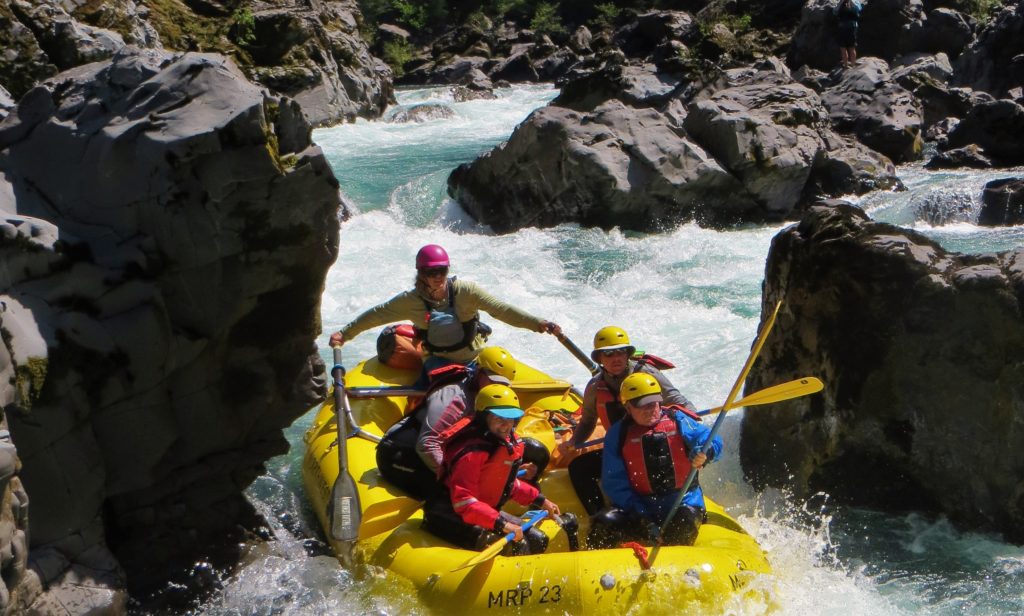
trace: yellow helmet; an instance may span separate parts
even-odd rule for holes
[[[650,402],[662,400],[662,390],[660,384],[656,378],[650,374],[643,372],[636,372],[627,376],[623,381],[619,389],[620,399],[624,402],[632,402],[637,406],[642,406]]]
[[[515,378],[517,362],[508,351],[501,347],[492,346],[482,349],[479,353],[476,360],[479,367],[487,371],[489,378],[493,381],[500,383],[510,384]]]
[[[591,358],[595,361],[599,361],[600,352],[625,348],[629,357],[635,353],[635,347],[630,344],[630,340],[625,330],[616,326],[606,326],[596,332],[593,343],[594,349],[591,354]]]
[[[475,399],[475,412],[489,412],[507,419],[517,419],[523,416],[525,412],[521,409],[518,396],[509,386],[500,384],[490,384],[480,389]]]

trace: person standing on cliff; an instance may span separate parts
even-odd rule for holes
[[[841,63],[844,68],[853,66],[857,58],[856,50],[858,29],[862,6],[858,0],[840,0],[836,8],[835,13],[838,20],[838,38],[840,49]]]
[[[562,330],[556,323],[537,317],[499,300],[474,283],[448,276],[450,261],[447,252],[440,245],[432,244],[421,247],[416,256],[415,287],[365,311],[330,337],[330,347],[339,346],[367,329],[399,321],[411,320],[428,356],[424,363],[424,372],[429,375],[432,370],[452,363],[465,364],[473,360],[484,346],[491,329],[480,321],[480,310],[514,327],[560,335]]]

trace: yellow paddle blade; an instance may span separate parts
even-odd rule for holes
[[[471,558],[462,564],[452,569],[451,572],[455,572],[467,568],[489,561],[498,555],[510,540],[507,534],[477,555]]]
[[[815,377],[804,377],[760,390],[736,401],[729,405],[729,410],[746,406],[752,406],[775,403],[819,392],[824,386],[821,380]],[[709,409],[710,414],[721,412],[724,407],[719,406]]]

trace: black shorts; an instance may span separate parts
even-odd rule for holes
[[[838,36],[839,46],[843,48],[849,48],[856,47],[857,43],[857,34],[858,28],[856,23],[846,24],[841,23],[839,26]]]

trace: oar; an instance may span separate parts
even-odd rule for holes
[[[512,541],[515,535],[515,532],[510,532],[481,552],[450,571],[454,572],[486,562],[497,556],[508,542]],[[525,533],[534,525],[544,518],[549,513],[545,510],[541,510],[533,516],[522,526],[522,530],[525,540]]]
[[[727,410],[732,410],[737,408],[769,404],[787,400],[819,392],[823,389],[823,384],[817,377],[804,377],[760,390],[732,403]],[[722,412],[722,406],[697,411],[698,415],[704,416]],[[601,443],[605,439],[600,438],[585,442],[580,449]]]
[[[823,389],[823,384],[817,377],[804,377],[759,390],[730,404],[727,410],[732,410],[740,407],[764,405],[787,400],[819,392]],[[702,415],[719,413],[724,409],[721,405],[698,413]]]
[[[597,375],[601,368],[585,353],[564,334],[560,333],[555,335],[562,345],[588,369],[592,375]]]
[[[356,399],[386,397],[416,397],[426,395],[426,390],[403,386],[385,386],[372,387],[352,387],[347,389],[347,394],[352,398]],[[571,388],[572,384],[567,381],[552,379],[546,380],[515,381],[511,383],[511,387],[516,390],[524,390],[533,392],[542,391],[562,392]]]
[[[742,370],[721,408],[727,411],[719,414],[704,444],[697,453],[691,454],[691,460],[699,453],[706,453],[710,448],[714,439],[721,427],[728,411],[745,380],[751,368],[773,327],[783,301],[779,300],[758,336]],[[697,468],[692,465],[683,485],[665,519],[659,529],[655,544],[648,562],[652,565],[659,551],[660,545],[660,537],[664,535],[665,531],[682,502],[697,473]]]
[[[335,366],[331,369],[334,380],[334,395],[338,445],[338,475],[332,490],[330,511],[329,511],[331,535],[333,539],[343,543],[344,549],[350,552],[353,544],[357,538],[362,516],[358,492],[356,485],[348,469],[347,450],[346,444],[348,432],[347,424],[350,411],[344,383],[345,370],[342,364],[341,346],[333,348]]]

